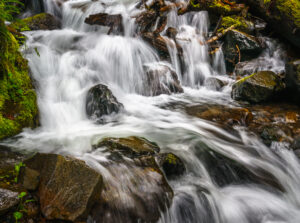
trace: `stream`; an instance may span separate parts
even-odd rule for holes
[[[234,79],[226,75],[225,63],[221,49],[211,58],[208,46],[199,44],[199,39],[205,41],[209,36],[209,16],[207,12],[190,12],[178,17],[175,11],[169,13],[167,27],[175,27],[178,31],[178,43],[182,47],[184,61],[180,63],[175,49],[170,46],[169,50],[171,57],[170,61],[162,61],[156,51],[136,34],[136,29],[133,17],[141,11],[135,7],[138,1],[132,0],[76,0],[62,1],[59,5],[53,0],[44,0],[45,11],[62,18],[62,29],[50,31],[30,31],[25,33],[28,38],[23,52],[29,63],[35,83],[40,114],[40,127],[34,130],[26,129],[17,137],[5,142],[24,150],[57,153],[71,155],[84,160],[109,180],[112,176],[100,162],[105,162],[107,154],[92,150],[92,145],[105,137],[113,137],[140,136],[157,143],[163,152],[172,152],[182,159],[187,169],[183,176],[168,181],[174,192],[174,197],[171,205],[166,211],[162,211],[159,222],[164,223],[259,223],[299,222],[300,216],[300,162],[292,151],[277,147],[267,147],[252,133],[246,127],[236,126],[233,131],[228,131],[211,122],[190,116],[185,112],[185,108],[192,105],[217,104],[235,107],[240,107],[230,96],[231,88]],[[124,108],[122,112],[105,117],[101,125],[89,120],[85,110],[86,96],[89,89],[99,83],[107,85]],[[145,72],[145,67],[156,67],[163,65],[167,66],[176,71],[185,93],[166,95],[148,96]],[[123,15],[124,35],[107,35],[108,27],[92,26],[84,23],[85,17],[100,12]],[[267,68],[279,71],[284,70],[284,64],[281,60],[281,50],[273,40],[269,40],[267,50],[260,56],[273,65]],[[245,174],[240,174],[233,171],[229,162],[233,162],[258,178],[268,176],[275,182],[280,185],[280,189],[272,184],[265,184]],[[219,91],[207,80],[213,76],[230,83]],[[115,177],[114,182],[120,193],[124,188],[124,183],[130,172],[122,170],[122,178]],[[255,65],[252,70],[264,70],[265,63]],[[209,150],[207,158],[203,158],[203,148]],[[115,209],[115,217],[120,222],[124,222]],[[222,161],[220,170],[213,166]],[[135,185],[126,184],[129,188]],[[167,38],[163,30],[162,35]]]

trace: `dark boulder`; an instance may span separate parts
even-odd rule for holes
[[[234,100],[249,101],[247,102],[257,103],[269,100],[274,97],[280,92],[284,89],[284,84],[278,76],[274,73],[270,71],[260,71],[244,78],[240,80],[233,85],[231,95]]]
[[[47,220],[51,220],[58,219],[72,221],[85,220],[91,209],[94,204],[99,201],[103,185],[102,176],[93,169],[87,166],[84,161],[69,157],[53,154],[42,154],[38,153],[24,162],[27,167],[40,173],[40,181],[38,189],[38,193],[41,211]]]
[[[224,81],[218,78],[214,77],[210,77],[206,79],[205,80],[204,85],[211,89],[218,91],[219,91],[226,85],[228,84]]]
[[[162,94],[169,94],[169,95],[173,93],[183,93],[183,88],[181,87],[180,82],[177,75],[175,71],[174,71],[166,65],[157,64],[159,65],[152,67],[147,67],[146,69],[147,81],[147,85],[148,91],[147,89],[146,95],[156,96]]]
[[[226,35],[223,46],[223,49],[227,71],[232,72],[236,64],[239,62],[250,60],[254,58],[258,57],[265,47],[263,44],[258,41],[258,39],[253,36],[250,35],[237,30],[229,30]]]
[[[117,100],[110,90],[109,90],[107,86],[100,84],[98,84],[90,89],[87,94],[86,105],[86,109],[87,115],[90,119],[99,120],[102,116],[107,115],[109,115],[113,113],[118,113],[123,107],[123,105],[117,101]]]
[[[157,160],[159,166],[161,167],[165,174],[168,178],[172,178],[177,177],[181,175],[185,172],[185,166],[181,159],[179,157],[172,153],[161,153],[156,156],[156,160]]]
[[[286,64],[286,74],[285,81],[287,89],[288,93],[289,91],[289,95],[296,103],[300,104],[300,96],[299,98],[300,90],[300,60],[295,60],[297,61],[293,61]]]

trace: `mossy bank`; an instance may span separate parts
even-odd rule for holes
[[[0,140],[17,134],[21,132],[22,128],[27,127],[33,127],[37,126],[38,120],[38,110],[36,100],[36,94],[33,88],[29,74],[29,67],[26,59],[24,59],[19,51],[19,44],[11,33],[7,29],[3,21],[0,21],[0,98]]]

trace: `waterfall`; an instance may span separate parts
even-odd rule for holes
[[[162,213],[159,222],[164,223],[202,222],[213,223],[254,223],[287,222],[294,223],[300,220],[300,164],[291,150],[273,150],[267,147],[256,137],[243,128],[236,128],[234,135],[209,122],[187,115],[180,106],[185,105],[213,103],[236,106],[230,97],[230,90],[226,88],[216,91],[206,86],[206,79],[213,77],[221,77],[229,82],[233,82],[226,74],[223,53],[220,49],[212,58],[208,45],[202,44],[210,37],[208,12],[191,12],[179,17],[175,10],[169,13],[167,26],[161,34],[170,40],[169,50],[170,60],[162,60],[159,55],[147,42],[135,35],[136,28],[133,16],[141,11],[135,7],[136,0],[105,0],[101,1],[85,0],[60,1],[56,0],[44,0],[45,11],[61,17],[63,26],[62,30],[44,31],[33,31],[25,33],[28,38],[23,53],[28,60],[37,91],[41,126],[34,130],[25,129],[17,140],[9,143],[24,149],[69,154],[84,159],[87,163],[100,171],[105,178],[110,179],[112,184],[116,184],[121,195],[124,188],[99,162],[106,154],[92,152],[91,144],[107,136],[120,137],[135,135],[144,137],[158,143],[163,152],[173,152],[182,158],[187,168],[187,173],[180,178],[169,182],[174,192],[174,197],[170,208]],[[99,83],[107,85],[116,97],[124,106],[124,112],[110,117],[110,122],[97,124],[88,119],[85,110],[86,96],[89,89]],[[147,85],[145,66],[154,66],[159,63],[163,63],[175,70],[185,93],[152,97],[144,96]],[[281,186],[281,190],[259,182],[253,182],[245,175],[246,181],[234,181],[222,186],[216,182],[237,177],[228,169],[225,176],[216,176],[211,172],[209,164],[201,152],[201,146],[210,150],[213,164],[219,160],[213,154],[218,153],[245,168],[255,175],[266,174]],[[124,35],[107,35],[108,27],[90,26],[84,23],[84,19],[90,15],[99,12],[123,15]],[[174,42],[165,35],[168,26],[178,29],[177,42],[182,48],[182,60],[181,62]],[[127,187],[135,187],[128,182],[124,181]],[[124,178],[129,171],[123,169]],[[275,58],[268,54],[263,57]]]

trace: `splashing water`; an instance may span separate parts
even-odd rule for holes
[[[185,222],[203,222],[254,223],[287,222],[294,223],[300,219],[300,165],[294,154],[287,150],[272,150],[263,145],[259,140],[245,129],[237,128],[234,135],[206,121],[188,116],[179,106],[184,105],[212,103],[235,105],[230,98],[230,89],[226,88],[222,91],[211,90],[204,86],[206,78],[225,74],[223,54],[220,50],[212,59],[207,45],[198,44],[207,40],[209,23],[207,12],[193,12],[180,16],[174,11],[169,14],[167,27],[175,27],[178,31],[178,43],[182,47],[184,61],[180,62],[175,47],[169,46],[171,62],[163,61],[177,72],[185,93],[152,97],[142,96],[145,90],[145,65],[160,63],[159,55],[146,42],[134,36],[135,26],[133,17],[139,10],[134,7],[136,2],[132,0],[122,1],[105,0],[101,2],[97,1],[81,0],[63,2],[44,0],[45,10],[62,18],[63,30],[26,32],[28,39],[24,53],[28,60],[37,89],[41,126],[34,130],[25,129],[18,140],[10,143],[17,147],[29,150],[70,154],[86,160],[88,164],[99,170],[106,179],[113,176],[99,162],[105,160],[105,154],[92,152],[91,145],[100,139],[109,136],[120,137],[134,135],[141,136],[158,143],[162,150],[175,153],[182,158],[187,168],[186,174],[180,178],[169,182],[175,194],[170,208],[161,214],[160,222],[180,223]],[[106,84],[125,108],[123,113],[109,117],[110,122],[102,125],[95,124],[87,118],[85,111],[86,92],[97,83]],[[106,35],[108,28],[85,25],[84,20],[88,15],[101,12],[123,15],[124,36]],[[242,181],[227,163],[233,162],[249,171],[249,177],[246,173]],[[250,175],[259,177],[269,176],[278,187],[251,180]],[[122,191],[121,182],[113,181],[120,193]],[[226,171],[219,171],[216,166],[219,161]],[[131,173],[123,169],[124,178]],[[39,51],[40,57],[36,53],[35,48]],[[233,81],[223,76],[228,82]],[[128,183],[127,187],[135,187]],[[170,104],[178,105],[173,108]],[[217,156],[223,157],[220,161]]]

